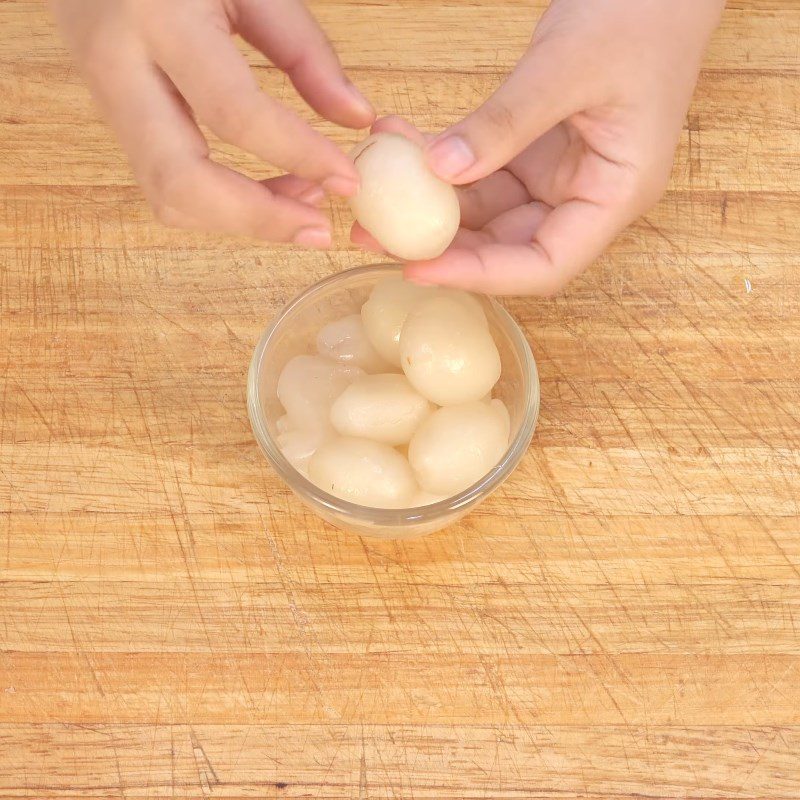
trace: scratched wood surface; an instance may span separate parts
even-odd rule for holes
[[[337,533],[303,511],[267,467],[251,437],[245,410],[245,375],[251,350],[267,321],[293,293],[324,274],[368,261],[346,243],[344,210],[334,207],[340,246],[330,254],[309,254],[242,241],[168,231],[153,223],[114,142],[95,112],[40,3],[4,0],[0,10],[0,798],[445,798],[800,797],[800,60],[800,1],[733,1],[714,40],[683,135],[670,189],[659,207],[623,235],[598,265],[557,299],[508,302],[527,332],[542,374],[542,416],[533,445],[520,470],[499,494],[455,529],[420,541],[382,544]],[[435,130],[471,108],[494,87],[522,51],[541,2],[327,1],[313,5],[352,74],[384,113],[399,112]],[[283,79],[250,54],[264,85],[296,105]],[[217,148],[227,162],[255,172],[264,168],[229,148]],[[355,137],[321,124],[343,146]]]

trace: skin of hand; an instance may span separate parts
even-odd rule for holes
[[[707,43],[718,22],[724,2],[713,0],[553,0],[537,26],[530,47],[510,76],[481,107],[432,140],[398,118],[381,119],[372,129],[403,133],[425,145],[429,166],[442,178],[459,186],[463,225],[450,248],[439,258],[405,265],[406,278],[421,283],[448,285],[486,293],[554,295],[596,259],[621,230],[653,206],[667,186],[675,151]],[[378,244],[356,224],[351,239],[373,250]]]
[[[231,36],[238,33],[286,73],[307,103],[329,121],[352,128],[368,127],[375,115],[371,105],[347,79],[329,42],[301,0],[51,0],[52,10],[101,109],[110,122],[130,160],[135,175],[159,220],[170,226],[227,232],[321,248],[331,244],[330,222],[319,208],[326,192],[347,196],[357,192],[358,176],[352,162],[333,143],[261,89]],[[198,121],[224,140],[285,171],[286,175],[263,181],[254,180],[212,161]]]

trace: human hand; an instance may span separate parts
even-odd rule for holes
[[[276,241],[291,241],[310,247],[330,246],[330,222],[319,209],[325,191],[346,196],[356,192],[359,178],[352,162],[334,144],[261,89],[230,36],[237,32],[285,72],[310,106],[330,121],[353,128],[367,127],[375,116],[372,107],[347,79],[329,42],[300,0],[50,0],[58,20],[100,106],[114,128],[146,196],[160,221],[173,226],[243,234]],[[289,173],[263,182],[254,180],[210,160],[208,147],[194,116],[222,139]]]
[[[588,3],[583,0],[553,0],[534,32],[531,46],[508,79],[480,108],[425,145],[429,165],[442,178],[461,186],[462,228],[448,251],[434,260],[406,264],[407,278],[495,294],[554,294],[588,266],[623,228],[655,204],[667,184],[674,154],[707,41],[715,27],[724,3],[719,0],[610,0]],[[393,130],[419,140],[420,134],[395,117],[377,123],[376,130]],[[352,239],[369,246],[376,244],[357,226]]]

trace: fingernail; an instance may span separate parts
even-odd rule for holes
[[[359,184],[357,179],[351,177],[336,175],[327,177],[322,183],[322,186],[328,193],[343,196],[351,196],[357,193],[359,188]]]
[[[373,106],[354,84],[348,81],[346,85],[347,90],[354,102],[363,113],[373,119],[377,115]]]
[[[330,231],[324,228],[311,228],[303,228],[297,232],[293,238],[293,242],[302,246],[317,249],[324,249],[330,247],[332,240]]]
[[[435,141],[427,150],[428,161],[435,173],[445,180],[452,180],[462,173],[476,162],[476,157],[468,143],[461,137],[457,135],[449,135],[442,139]]]
[[[313,205],[318,206],[324,202],[325,196],[324,190],[318,186],[311,186],[298,195],[298,199],[302,202]]]

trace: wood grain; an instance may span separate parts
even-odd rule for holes
[[[711,47],[683,134],[669,191],[658,207],[622,235],[595,267],[555,300],[509,299],[531,342],[542,376],[542,417],[532,448],[513,480],[460,526],[424,540],[396,543],[361,540],[335,532],[300,508],[265,464],[248,429],[243,387],[250,354],[269,317],[294,293],[327,273],[370,261],[346,242],[347,211],[333,204],[339,248],[322,255],[156,226],[49,21],[44,3],[0,2],[0,608],[0,798],[488,798],[800,798],[800,270],[800,4],[794,0],[733,0]],[[314,7],[354,77],[384,113],[404,113],[423,128],[438,129],[476,105],[514,64],[544,3],[513,0],[478,2],[317,0]],[[247,52],[264,86],[301,110],[282,76]],[[218,157],[255,175],[269,169],[216,142]],[[342,146],[355,136],[320,124]]]

